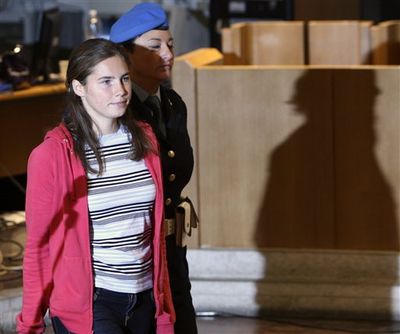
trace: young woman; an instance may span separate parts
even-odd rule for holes
[[[26,204],[27,239],[24,259],[23,308],[17,319],[17,333],[44,333],[44,315],[48,309],[56,333],[103,334],[133,333],[144,334],[153,332],[156,325],[156,333],[173,333],[174,314],[168,277],[163,226],[163,194],[160,161],[157,151],[157,142],[150,127],[134,120],[131,112],[125,112],[131,97],[131,84],[125,52],[112,42],[100,39],[92,39],[84,42],[72,53],[67,71],[66,85],[70,99],[60,125],[46,134],[45,141],[31,152],[28,164],[28,182]]]
[[[137,119],[143,120],[152,126],[159,142],[164,186],[166,228],[168,232],[166,238],[168,263],[172,295],[176,313],[175,334],[197,334],[196,318],[191,295],[191,284],[189,278],[188,263],[186,257],[186,247],[181,245],[177,237],[182,233],[175,224],[176,209],[181,202],[181,192],[188,183],[192,174],[194,163],[193,153],[187,128],[187,111],[185,103],[175,91],[161,84],[171,78],[171,72],[174,62],[174,42],[170,32],[166,13],[158,3],[143,2],[136,5],[120,17],[113,25],[110,32],[110,39],[116,43],[120,43],[128,50],[131,62],[130,69],[133,85],[133,97],[131,103],[131,109]]]

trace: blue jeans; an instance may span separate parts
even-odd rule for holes
[[[155,304],[152,289],[135,294],[121,293],[99,288],[95,288],[94,301],[93,328],[95,334],[147,334],[155,332]],[[59,319],[55,317],[52,320],[54,332],[57,334],[68,334],[71,333],[67,330]]]
[[[70,333],[66,328],[59,318],[57,317],[52,317],[51,320],[54,333],[59,334],[70,334]]]

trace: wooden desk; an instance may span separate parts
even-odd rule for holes
[[[52,85],[46,85],[36,86],[29,89],[15,92],[0,94],[0,177],[4,177],[9,174],[16,175],[26,173],[26,166],[28,157],[33,148],[41,142],[46,132],[60,121],[65,99],[65,88],[64,84],[56,84]]]

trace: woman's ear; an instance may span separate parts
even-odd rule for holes
[[[75,94],[81,97],[85,96],[85,92],[84,87],[78,80],[74,79],[72,82],[72,88]]]

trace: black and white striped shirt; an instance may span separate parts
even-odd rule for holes
[[[88,202],[92,230],[91,239],[93,262],[95,278],[95,286],[118,292],[137,293],[152,287],[152,213],[156,190],[152,177],[143,160],[135,161],[128,159],[132,148],[129,140],[129,136],[121,127],[116,133],[102,136],[99,140],[101,145],[100,152],[105,165],[103,175],[88,173]],[[98,164],[92,151],[88,149],[85,154],[90,164],[97,170]]]

